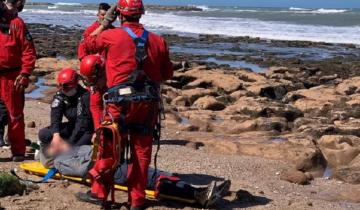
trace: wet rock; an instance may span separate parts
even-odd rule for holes
[[[286,84],[273,81],[270,81],[266,82],[254,83],[250,86],[245,88],[247,89],[246,90],[254,94],[254,95],[258,95],[264,97],[266,97],[272,99],[276,99],[278,100],[283,98],[287,93],[288,92],[294,89],[294,88],[291,83]]]
[[[355,136],[347,135],[326,135],[321,137],[319,141],[320,148],[329,165],[332,167],[337,167],[349,164],[356,156],[360,154],[360,138]]]
[[[162,94],[164,94],[168,97],[172,99],[176,98],[177,97],[181,94],[181,90],[180,92],[179,90],[169,86],[164,85],[162,88]]]
[[[286,95],[283,99],[283,103],[288,103],[293,102],[296,107],[303,112],[308,112],[315,109],[320,109],[325,106],[325,105],[330,104],[330,105],[336,102],[341,100],[341,98],[335,91],[333,87],[321,86],[303,90],[298,90],[290,93]]]
[[[309,181],[307,177],[304,172],[293,169],[291,170],[289,170],[282,173],[280,177],[281,180],[287,181],[291,183],[299,184],[300,185],[304,185],[309,183]]]
[[[27,127],[30,128],[35,128],[36,127],[36,123],[33,121],[31,121],[27,123]]]
[[[344,167],[340,167],[334,170],[334,177],[348,183],[355,184],[360,184],[360,166],[342,166]]]
[[[205,88],[213,87],[220,90],[230,93],[240,89],[242,86],[243,81],[241,80],[236,76],[232,74],[227,74],[222,70],[218,69],[214,70],[203,70],[202,67],[198,67],[200,68],[195,68],[184,73],[184,75],[192,76],[197,78],[197,80],[193,81],[194,82],[188,84],[184,87],[185,89],[192,88],[200,87]]]
[[[303,172],[307,172],[311,173],[313,177],[322,177],[323,174],[327,166],[327,162],[325,158],[319,149],[315,148],[314,150],[310,150],[307,152],[300,158],[296,161],[295,166],[296,169]]]
[[[338,134],[338,131],[336,127],[332,124],[306,124],[308,125],[303,125],[297,128],[296,130],[304,135],[307,135],[312,137],[316,139],[319,138],[324,135],[329,135]]]
[[[179,130],[181,131],[185,131],[192,132],[199,131],[200,129],[199,127],[194,125],[188,124],[181,124],[183,125],[179,125]]]
[[[275,131],[282,132],[286,130],[288,130],[288,126],[287,121],[285,118],[278,117],[266,118],[262,117],[257,119],[256,120],[256,130],[265,131]]]
[[[319,79],[321,83],[325,83],[336,79],[338,78],[338,74],[333,74],[335,75],[328,75],[320,77]]]
[[[246,96],[250,96],[252,94],[245,90],[239,90],[237,91],[236,91],[230,94],[230,96],[236,100],[237,100],[242,97]]]
[[[336,91],[341,94],[344,95],[351,95],[355,93],[359,92],[360,82],[360,77],[352,77],[352,78],[345,80],[336,87]]]
[[[234,103],[234,104],[227,107],[224,111],[225,113],[230,114],[245,114],[253,116],[258,116],[260,112],[265,108],[268,103],[268,100],[265,98],[244,97],[242,97]]]
[[[298,117],[294,122],[294,128],[297,130],[301,132],[305,130],[307,128],[312,128],[316,129],[316,126],[324,125],[325,124],[329,124],[331,123],[330,119],[323,117]],[[305,127],[302,127],[303,125]],[[301,126],[301,129],[298,128],[300,128]]]
[[[189,100],[192,105],[197,99],[198,99],[205,96],[215,96],[217,95],[216,91],[202,88],[194,88],[196,89],[183,90],[182,92],[182,96],[187,97]]]
[[[193,105],[194,106],[200,109],[216,111],[220,111],[224,109],[225,109],[225,105],[217,100],[215,97],[211,96],[207,96],[200,98],[195,101]]]
[[[260,74],[250,71],[236,71],[234,74],[241,80],[243,81],[244,86],[248,86],[251,85],[256,82],[260,83],[261,82],[265,82],[267,81],[266,77]]]
[[[179,106],[190,106],[191,104],[189,98],[185,96],[178,96],[172,100],[171,103],[172,105]]]
[[[336,130],[337,129],[339,134],[348,135],[353,135],[360,136],[360,119],[351,119],[347,121],[334,121],[334,125],[336,126]]]

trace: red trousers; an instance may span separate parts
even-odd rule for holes
[[[145,201],[145,191],[147,184],[148,171],[151,159],[153,136],[151,133],[146,135],[142,134],[130,133],[130,147],[132,155],[131,164],[129,164],[128,173],[128,187],[129,203],[134,207],[143,205]],[[114,120],[119,120],[122,113],[126,114],[125,122],[128,124],[134,123],[139,124],[143,124],[147,126],[154,127],[157,120],[158,106],[157,102],[140,102],[136,103],[132,103],[127,107],[125,109],[121,106],[111,105],[108,106],[108,110],[110,114],[114,117]],[[120,127],[120,132],[123,136],[122,140],[125,141],[127,138]],[[125,145],[124,141],[121,145]]]
[[[4,102],[7,109],[9,113],[8,126],[8,138],[11,145],[11,151],[13,155],[24,155],[26,150],[25,137],[25,130],[23,108],[24,110],[24,92],[19,92],[15,91],[14,83],[16,78],[19,74],[19,72],[15,71],[14,72],[4,73],[0,73],[0,97]]]

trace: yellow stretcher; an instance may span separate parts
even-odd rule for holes
[[[24,163],[20,164],[20,168],[24,170],[26,173],[43,177],[45,175],[48,173],[48,169],[47,169],[39,162],[26,162],[28,163]],[[63,179],[79,183],[90,185],[90,180],[86,178],[86,182],[85,184],[83,179],[79,177],[63,176],[59,173],[56,173],[53,179]],[[161,194],[158,196],[162,199],[167,199],[193,204],[197,202],[194,200],[190,200]],[[155,191],[151,190],[146,190],[146,195],[148,199],[155,199]],[[128,188],[125,186],[115,184],[115,189],[117,190],[124,191],[128,192]]]
[[[49,169],[44,168],[42,164],[39,162],[31,162],[27,163],[22,163],[20,166],[20,168],[24,170],[26,173],[39,176],[43,176],[47,174],[48,170]],[[84,183],[84,180],[83,179],[79,177],[63,176],[59,173],[55,173],[57,174],[52,178],[57,179],[64,179],[78,183],[90,184],[90,180],[88,179],[86,179],[86,183]],[[155,191],[151,190],[146,190],[146,196],[150,199],[155,199]],[[117,190],[126,191],[129,189],[125,186],[115,184],[115,189]]]

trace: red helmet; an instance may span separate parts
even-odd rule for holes
[[[119,0],[118,4],[118,8],[121,14],[122,15],[126,16],[130,16],[141,15],[145,13],[144,5],[143,4],[142,0]]]
[[[84,78],[87,81],[84,81],[90,85],[94,85],[99,77],[101,76],[99,75],[104,68],[104,61],[100,55],[89,55],[85,57],[84,57],[81,62],[80,65],[80,73]]]
[[[77,73],[74,69],[70,68],[64,68],[59,72],[58,76],[57,81],[59,89],[60,89],[66,92],[74,88],[78,85],[78,80],[79,78]]]

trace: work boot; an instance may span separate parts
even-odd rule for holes
[[[76,193],[75,196],[79,201],[90,203],[97,205],[103,206],[101,205],[103,205],[103,201],[95,196],[91,191],[87,191],[86,193],[80,192]]]
[[[229,192],[231,185],[231,181],[229,180],[224,180],[226,181],[219,182],[217,183],[216,190],[216,196],[219,196],[217,197],[222,198],[228,195],[229,193]]]
[[[199,188],[199,189],[195,191],[195,199],[202,207],[207,208],[213,205],[218,201],[219,197],[217,196],[216,195],[216,183],[217,182],[213,181],[205,188]]]
[[[25,159],[25,155],[13,155],[12,157],[12,161],[15,162],[23,162]]]
[[[0,147],[6,146],[6,144],[4,138],[4,128],[0,128]]]

